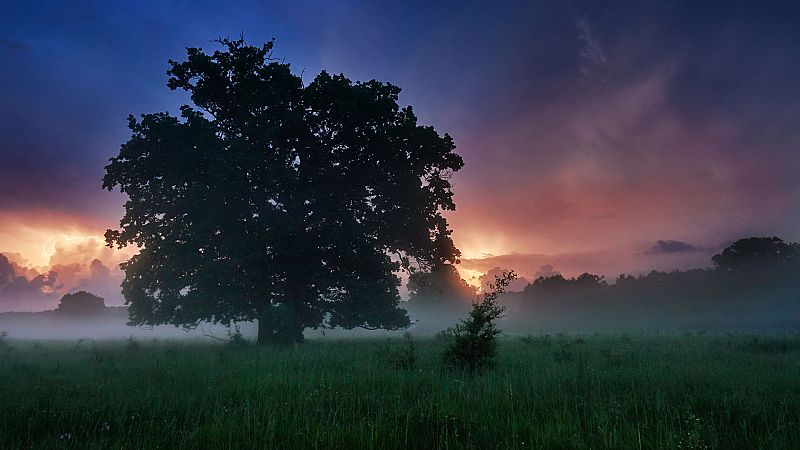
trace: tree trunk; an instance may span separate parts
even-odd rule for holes
[[[260,314],[258,321],[258,329],[257,344],[279,344],[284,345],[303,342],[304,338],[303,334],[304,326],[298,319],[292,308],[287,307],[287,305],[278,305],[269,308]]]

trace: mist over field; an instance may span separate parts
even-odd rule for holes
[[[800,331],[800,280],[794,265],[787,268],[771,267],[768,271],[730,272],[707,268],[685,271],[657,272],[636,276],[621,276],[610,284],[601,277],[589,274],[568,278],[551,271],[530,282],[517,284],[499,298],[506,315],[497,322],[506,334],[517,336],[562,333],[638,333],[650,335],[689,332],[712,333],[795,333]],[[136,338],[146,340],[171,339],[199,339],[214,342],[228,340],[237,328],[245,338],[255,341],[258,325],[253,322],[232,322],[228,325],[204,322],[188,328],[170,325],[144,326],[126,325],[129,319],[126,307],[107,307],[100,311],[84,315],[60,314],[58,309],[39,312],[0,312],[0,330],[7,331],[12,338],[28,340],[93,339],[99,340]],[[456,324],[467,315],[479,292],[452,270],[447,275],[419,274],[411,277],[410,296],[400,303],[412,319],[409,327],[395,331],[331,328],[305,329],[308,338],[400,337],[407,332],[419,338],[432,337]],[[422,276],[435,281],[421,286],[418,282]]]

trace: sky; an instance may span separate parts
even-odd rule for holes
[[[527,278],[552,271],[573,274],[588,271],[606,275],[707,266],[713,254],[738,237],[774,235],[800,241],[800,44],[800,11],[789,2],[638,2],[530,1],[518,2],[460,1],[126,2],[0,1],[0,251],[36,292],[95,287],[113,296],[120,274],[117,265],[130,255],[103,247],[102,232],[118,224],[124,197],[99,189],[105,165],[129,137],[126,116],[176,110],[189,99],[166,88],[167,60],[181,60],[187,46],[214,50],[213,38],[242,35],[255,45],[275,37],[275,54],[309,80],[322,69],[358,80],[384,80],[404,88],[399,102],[413,106],[421,122],[452,135],[466,166],[453,178],[457,211],[447,214],[463,257],[461,271],[472,280],[495,268],[513,268]],[[60,273],[53,282],[32,279],[53,270]]]

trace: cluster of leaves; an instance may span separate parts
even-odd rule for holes
[[[780,237],[772,237],[751,237],[738,240],[713,257],[712,261],[719,270],[734,272],[760,271],[767,270],[773,271],[790,266],[796,267],[800,260],[800,243],[784,242]]]
[[[495,277],[495,281],[490,285],[490,289],[484,292],[481,299],[476,299],[469,315],[452,329],[450,342],[443,355],[445,365],[451,368],[473,372],[478,372],[490,368],[497,346],[496,338],[501,332],[494,322],[503,316],[506,307],[498,303],[498,296],[503,293],[510,282],[516,278],[516,274],[511,271]]]

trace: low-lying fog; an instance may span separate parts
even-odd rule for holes
[[[585,293],[553,303],[532,302],[525,294],[511,292],[502,297],[507,309],[507,316],[498,323],[506,334],[518,335],[554,333],[590,333],[639,332],[648,334],[691,331],[698,332],[733,332],[762,333],[797,332],[800,328],[800,303],[794,294],[733,299],[723,309],[717,299],[704,305],[682,298],[670,303],[638,302],[634,304],[615,304],[601,297],[591,299],[583,297]],[[0,313],[0,331],[6,331],[9,338],[24,340],[68,340],[87,339],[102,340],[135,338],[139,340],[168,339],[199,339],[214,342],[228,339],[235,328],[219,324],[215,325],[206,323],[190,330],[168,325],[145,327],[127,325],[127,309],[116,307],[107,309],[103,314],[85,318],[64,317],[52,311],[33,313]],[[417,337],[433,337],[438,332],[454,325],[469,312],[469,302],[444,308],[404,303],[411,317],[412,325],[408,329],[392,331],[382,330],[307,329],[304,336],[312,338],[398,337],[408,332]],[[246,339],[255,340],[258,325],[253,322],[242,322],[235,324]]]

